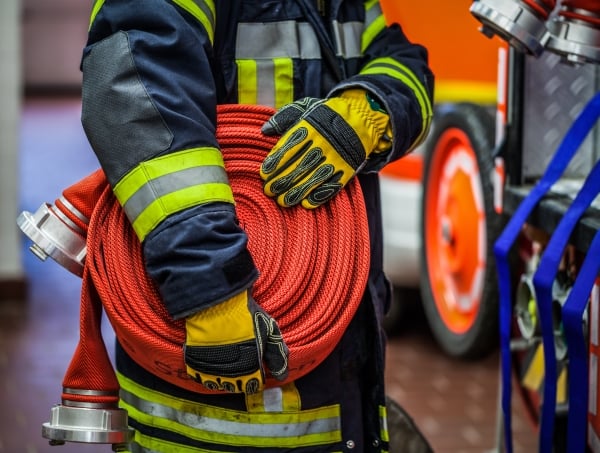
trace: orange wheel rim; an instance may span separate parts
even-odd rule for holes
[[[463,334],[472,327],[478,314],[484,285],[486,241],[485,211],[482,188],[476,154],[466,133],[459,128],[448,128],[438,139],[430,165],[425,204],[425,219],[426,263],[435,304],[442,320],[448,329],[455,334]]]

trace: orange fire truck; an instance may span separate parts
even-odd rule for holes
[[[414,25],[412,5],[386,3],[389,13],[418,28],[411,32],[430,48],[432,65],[438,77],[434,126],[422,150],[382,172],[384,214],[391,223],[388,195],[404,188],[397,181],[414,180],[418,200],[417,265],[422,301],[435,338],[448,353],[458,357],[473,357],[490,350],[494,338],[500,339],[502,392],[498,413],[504,435],[499,437],[499,450],[511,452],[511,399],[514,392],[523,398],[539,437],[539,452],[600,452],[599,376],[600,264],[600,134],[596,125],[600,116],[600,1],[589,0],[477,0],[460,9],[445,2],[423,5],[423,20]],[[477,52],[481,41],[497,49],[483,53],[495,57],[497,98],[491,102],[478,79],[470,79],[466,70],[465,85],[449,83],[457,75],[443,70],[442,53],[457,72],[476,61],[483,67],[485,58]],[[395,274],[393,259],[405,259],[401,254],[388,260],[388,273],[397,286],[414,284]],[[451,41],[466,28],[481,32],[459,46]],[[386,240],[394,242],[394,225],[387,222]],[[429,32],[443,36],[443,45],[438,50]],[[428,27],[434,8],[443,22]],[[477,25],[467,23],[466,10]],[[450,8],[461,18],[451,16]]]

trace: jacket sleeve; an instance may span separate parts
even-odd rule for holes
[[[374,172],[379,170],[386,164],[401,157],[412,150],[424,140],[429,130],[433,114],[432,106],[433,102],[434,76],[428,64],[428,54],[426,48],[409,40],[398,23],[387,25],[378,1],[369,0],[365,2],[366,16],[362,40],[363,61],[359,73],[344,80],[333,89],[330,96],[352,87],[362,87],[371,93],[380,103],[391,117],[394,137],[392,150],[388,153],[373,155],[362,172]]]
[[[184,317],[204,307],[218,303],[251,286],[257,278],[258,272],[247,249],[247,236],[237,222],[233,196],[215,134],[216,126],[216,103],[215,84],[210,67],[215,21],[214,0],[96,0],[92,13],[87,43],[83,53],[82,122],[86,134],[115,194],[142,244],[146,269],[158,286],[168,311],[175,318]]]

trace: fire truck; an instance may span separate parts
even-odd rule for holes
[[[600,418],[598,411],[600,263],[600,169],[599,158],[600,78],[600,0],[478,0],[460,7],[449,3],[381,2],[390,19],[398,18],[412,39],[427,45],[436,79],[434,124],[425,144],[412,155],[386,167],[381,175],[385,251],[384,266],[396,289],[396,323],[408,288],[419,287],[420,298],[433,335],[445,352],[459,358],[477,358],[491,351],[499,343],[501,356],[499,418],[502,434],[498,447],[511,452],[511,399],[514,393],[523,400],[539,436],[539,451],[600,452]],[[435,26],[431,26],[431,9],[437,10]]]
[[[511,400],[515,393],[523,399],[539,436],[539,452],[600,452],[600,415],[598,411],[600,265],[600,193],[599,132],[600,104],[598,63],[600,59],[600,0],[479,0],[464,6],[479,24],[480,39],[501,40],[497,50],[497,92],[491,119],[488,99],[437,98],[434,125],[425,145],[414,157],[424,169],[416,181],[418,193],[417,266],[422,302],[434,335],[446,352],[457,357],[474,357],[493,348],[493,338],[499,338],[501,360],[499,414],[499,450],[511,452]],[[473,49],[475,39],[461,47],[448,48],[450,36],[460,32],[461,24],[443,13],[438,16],[451,26],[444,52],[455,57],[459,67],[463,57],[484,63]],[[394,167],[382,172],[382,197],[385,221],[387,196],[402,187],[395,183],[407,175]],[[388,266],[388,273],[397,287],[406,283]],[[393,231],[388,223],[384,234],[392,241]],[[427,4],[428,11],[442,6]]]
[[[487,39],[478,31],[479,23],[469,12],[469,2],[456,3],[439,0],[431,2],[400,2],[380,0],[388,22],[396,21],[401,24],[410,40],[426,46],[435,78],[433,125],[426,143],[410,154],[384,168],[380,175],[384,236],[384,268],[394,287],[394,302],[385,322],[390,333],[397,331],[410,314],[409,307],[416,302],[422,304],[431,332],[443,350],[451,356],[463,358],[480,358],[497,348],[497,289],[492,251],[493,240],[499,231],[500,221],[494,209],[493,182],[497,90],[498,52],[503,42],[498,38]]]

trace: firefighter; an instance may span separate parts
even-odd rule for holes
[[[384,366],[385,339],[380,322],[390,303],[390,288],[382,269],[381,218],[377,172],[387,163],[406,155],[425,138],[432,118],[433,76],[428,66],[426,49],[409,41],[398,24],[387,26],[377,0],[143,0],[95,0],[82,61],[82,124],[90,143],[143,248],[145,269],[159,290],[169,315],[185,322],[186,341],[183,350],[187,374],[213,392],[192,392],[169,383],[140,366],[117,341],[116,364],[123,403],[136,434],[130,446],[132,452],[218,451],[379,452],[389,449],[385,413]],[[233,198],[215,136],[217,104],[264,104],[278,109],[263,128],[263,133],[282,136],[261,166],[265,194],[282,207],[316,209],[330,200],[355,176],[360,182],[368,211],[371,245],[370,270],[367,287],[358,310],[333,352],[308,374],[279,386],[265,387],[265,375],[284,382],[288,372],[288,349],[276,322],[252,298],[252,287],[259,273],[247,248],[247,236],[236,220]],[[244,360],[230,360],[240,352]]]

